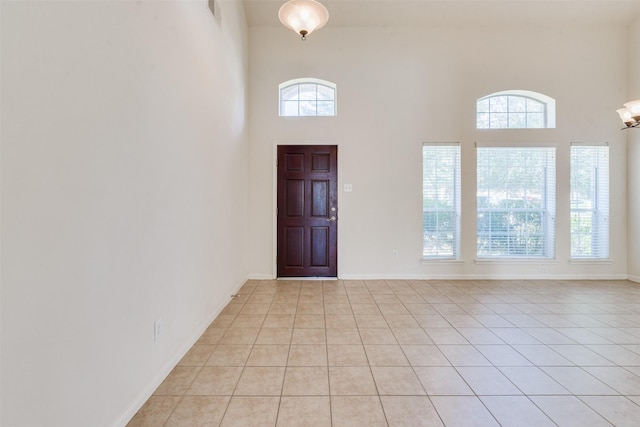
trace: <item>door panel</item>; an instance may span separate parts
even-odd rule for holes
[[[277,259],[278,277],[336,277],[337,273],[337,146],[278,146],[278,160],[277,201],[278,213],[277,224],[278,228]]]

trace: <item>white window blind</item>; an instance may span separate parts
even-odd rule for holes
[[[279,93],[280,105],[279,112],[280,116],[336,116],[336,85],[330,82],[317,79],[292,79],[279,85]]]
[[[450,258],[457,259],[459,255],[460,201],[460,144],[423,144],[423,258],[427,259],[436,258]]]
[[[609,257],[609,147],[605,145],[588,145],[575,143],[571,147],[571,257],[601,259]]]
[[[477,257],[482,258],[553,258],[555,245],[555,147],[477,147]]]

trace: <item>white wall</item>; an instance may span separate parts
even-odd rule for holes
[[[125,424],[247,277],[246,234],[248,144],[245,118],[247,62],[246,22],[240,1],[218,1],[221,14],[214,19],[205,0],[160,2],[60,1],[2,2],[2,225],[2,425],[8,427],[53,426],[108,426]],[[164,332],[159,342],[153,342],[153,322],[162,318]]]
[[[629,194],[628,233],[628,273],[631,280],[640,282],[640,221],[637,220],[640,216],[640,170],[638,166],[640,162],[640,128],[626,131],[628,139],[628,182]],[[628,41],[629,71],[629,90],[623,102],[630,100],[640,99],[640,17],[638,17],[630,28]]]
[[[626,93],[626,31],[612,26],[521,26],[507,27],[351,28],[324,28],[303,41],[284,28],[255,27],[250,29],[250,153],[251,169],[250,234],[252,238],[250,271],[255,278],[274,276],[274,211],[273,144],[318,141],[339,144],[339,182],[353,184],[353,193],[339,193],[339,274],[342,278],[387,277],[507,278],[512,277],[597,278],[626,278],[626,148],[615,110]],[[475,157],[474,142],[552,143],[557,146],[558,182],[556,262],[549,263],[514,264],[506,263],[475,263]],[[611,143],[611,218],[611,263],[590,265],[569,263],[569,149],[571,141]],[[421,263],[421,147],[423,142],[454,142],[462,142],[463,184],[462,263]],[[476,131],[475,126],[475,99],[491,93],[511,89],[525,89],[543,93],[557,100],[557,129],[539,130]],[[278,118],[278,83],[297,77],[323,78],[338,84],[338,116],[334,118]],[[392,260],[392,249],[398,249],[401,258]]]

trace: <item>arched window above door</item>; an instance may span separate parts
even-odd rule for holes
[[[300,79],[295,79],[284,82],[279,85],[279,115],[288,117],[311,116],[336,116],[336,84],[328,81],[312,78],[302,78]]]

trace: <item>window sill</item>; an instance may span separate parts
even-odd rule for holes
[[[609,265],[614,263],[614,260],[609,258],[605,259],[595,258],[577,258],[575,259],[570,259],[569,262],[571,264],[594,265]]]
[[[422,258],[421,260],[421,264],[464,264],[464,261],[459,259],[445,258]]]
[[[554,258],[522,258],[524,259],[516,258],[481,258],[473,260],[477,264],[517,264],[528,265],[551,264],[558,264],[558,261]]]

